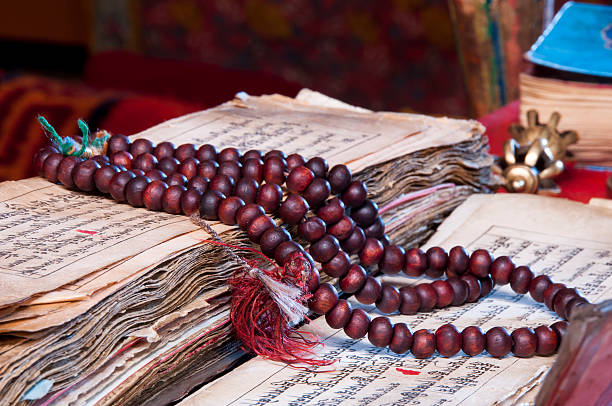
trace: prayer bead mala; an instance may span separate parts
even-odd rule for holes
[[[300,251],[314,266],[306,285],[312,294],[308,304],[311,311],[324,316],[330,327],[344,330],[349,337],[357,339],[367,336],[372,344],[401,354],[410,350],[416,358],[429,358],[436,351],[448,358],[461,350],[472,357],[486,351],[494,357],[502,357],[511,352],[518,357],[555,354],[569,324],[565,320],[533,329],[519,327],[510,334],[502,327],[493,327],[485,333],[477,326],[469,326],[460,332],[451,324],[443,325],[434,332],[424,329],[411,333],[405,323],[392,324],[387,316],[373,318],[361,309],[353,309],[348,301],[340,298],[333,285],[321,282],[313,261],[322,263],[322,272],[339,279],[339,287],[344,293],[353,294],[362,304],[374,304],[383,313],[399,312],[408,315],[476,301],[489,294],[495,284],[509,284],[515,292],[530,295],[566,320],[576,308],[589,302],[573,289],[551,281],[548,276],[537,276],[526,266],[516,267],[506,255],[493,259],[489,251],[478,249],[470,255],[461,247],[454,247],[448,253],[440,247],[433,247],[424,252],[417,248],[405,249],[389,243],[376,203],[367,198],[367,188],[363,182],[353,180],[350,170],[344,165],[337,165],[330,169],[324,159],[316,157],[307,161],[299,154],[287,155],[278,149],[264,154],[254,149],[242,154],[234,147],[219,151],[209,143],[197,149],[193,144],[174,145],[168,141],[156,145],[145,139],[130,140],[124,135],[113,135],[108,142],[107,156],[99,155],[87,160],[61,154],[54,146],[42,149],[35,158],[41,174],[47,179],[81,191],[109,194],[117,201],[174,214],[199,214],[202,218],[239,226],[252,242],[259,244],[262,252],[282,266],[294,252]],[[446,273],[447,279],[398,288],[382,284],[363,268],[375,265],[385,274],[396,274],[402,271],[407,275],[440,278]],[[297,235],[311,244],[307,253],[285,228],[278,226],[268,214],[277,214],[284,223],[296,227]],[[349,255],[358,255],[359,263],[351,263]],[[283,201],[283,183],[288,192]],[[306,218],[311,208],[316,215]]]

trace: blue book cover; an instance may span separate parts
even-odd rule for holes
[[[534,63],[556,69],[584,74],[607,77],[612,77],[612,6],[603,5],[567,2],[555,16],[553,20],[526,55],[527,59]]]

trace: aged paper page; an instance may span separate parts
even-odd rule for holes
[[[327,373],[314,373],[255,358],[219,380],[208,385],[185,400],[182,404],[249,405],[283,404],[292,405],[443,405],[480,405],[519,401],[522,393],[532,393],[556,357],[517,358],[510,355],[498,360],[486,354],[470,358],[461,353],[451,358],[437,356],[424,360],[415,359],[411,354],[397,355],[388,350],[373,347],[366,339],[352,340],[342,332],[329,329],[322,317],[304,328],[325,337],[324,348],[319,349],[318,356],[338,361],[332,367],[316,368]],[[612,297],[612,216],[608,210],[594,209],[582,204],[559,199],[520,195],[499,195],[473,196],[445,221],[432,240],[448,249],[459,244],[466,246],[469,251],[479,248],[491,249],[495,256],[510,255],[517,264],[529,265],[536,274],[546,273],[555,281],[576,287],[580,293],[594,303]],[[406,322],[413,332],[424,327],[433,330],[446,323],[452,323],[461,329],[470,325],[478,325],[485,331],[494,326],[502,326],[510,330],[520,327],[534,327],[558,321],[555,314],[529,297],[513,293],[508,286],[496,287],[487,298],[475,303],[410,316],[392,315],[393,322]],[[374,307],[366,307],[373,318],[379,315]]]

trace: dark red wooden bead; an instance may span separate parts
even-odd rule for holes
[[[320,283],[320,276],[318,271],[315,266],[312,266],[312,268],[308,276],[307,282],[306,283],[308,291],[309,292],[314,292],[319,287]],[[304,252],[301,253],[307,258],[308,258],[312,265],[315,261],[311,261],[311,259],[308,253]]]
[[[378,207],[374,201],[367,199],[369,200],[365,200],[364,204],[357,208],[351,209],[351,217],[355,220],[356,224],[362,227],[362,228],[367,227],[374,223],[376,221],[378,214]]]
[[[340,248],[338,242],[336,238],[328,234],[327,234],[316,242],[311,245],[310,249],[310,253],[316,261],[322,263],[326,262],[330,260],[338,253]]]
[[[283,242],[291,240],[291,237],[288,231],[281,227],[275,227],[265,231],[262,235],[260,239],[260,247],[265,256],[274,257],[275,249]]]
[[[280,216],[284,222],[291,225],[295,225],[299,224],[309,210],[309,206],[304,198],[296,194],[291,193],[287,196],[285,200],[281,203],[279,211]]]
[[[301,166],[303,166],[306,162],[306,161],[302,155],[295,153],[287,156],[286,160],[288,169],[289,173],[290,172],[295,168]]]
[[[327,178],[330,184],[332,193],[337,194],[344,192],[349,185],[352,181],[352,174],[350,170],[346,165],[341,164],[333,166],[328,174]]]
[[[493,279],[488,276],[483,278],[479,278],[480,288],[481,288],[480,297],[486,297],[492,291],[493,287]]]
[[[279,209],[281,202],[283,193],[279,185],[271,183],[264,183],[259,189],[257,196],[257,203],[263,207],[266,213],[275,213]]]
[[[217,158],[218,162],[220,163],[226,161],[230,161],[232,160],[239,161],[241,157],[241,153],[237,148],[229,147],[228,147],[223,149],[218,153]]]
[[[370,343],[377,347],[385,347],[390,344],[393,334],[393,327],[391,322],[389,318],[385,316],[381,316],[373,319],[371,322],[368,332],[368,339]]]
[[[110,183],[113,176],[120,171],[117,166],[111,165],[106,165],[97,170],[94,174],[94,182],[96,187],[100,192],[105,193],[109,193],[110,189]]]
[[[328,164],[326,160],[320,157],[314,157],[306,162],[305,166],[313,172],[317,178],[325,178],[327,174],[328,168]]]
[[[430,331],[426,329],[421,329],[414,332],[412,346],[411,351],[416,358],[421,359],[425,359],[431,357],[434,353],[436,349],[436,339],[434,334]]]
[[[58,172],[59,166],[63,159],[64,159],[64,155],[60,153],[51,153],[45,160],[43,164],[43,174],[45,178],[51,182],[56,183],[58,180]]]
[[[127,169],[130,170],[132,167],[133,155],[126,151],[120,151],[110,155],[110,163],[114,165],[122,166]]]
[[[245,178],[249,178],[253,179],[259,183],[263,180],[263,173],[264,163],[259,159],[247,159],[243,164],[241,171],[241,175]]]
[[[39,175],[44,176],[43,170],[44,162],[49,155],[53,153],[59,153],[59,150],[54,146],[46,146],[48,147],[41,148],[35,155],[33,159],[33,164],[36,170]]]
[[[196,149],[194,145],[189,143],[184,144],[180,145],[176,148],[176,150],[174,155],[181,163],[190,158],[195,158],[196,153]]]
[[[342,241],[342,247],[347,253],[352,254],[358,253],[363,247],[365,245],[366,237],[362,229],[356,226],[348,238]]]
[[[573,298],[568,301],[565,307],[565,317],[567,320],[571,320],[573,312],[576,311],[579,307],[583,305],[588,304],[588,302],[585,298],[578,296]]]
[[[132,164],[132,169],[140,169],[146,172],[156,168],[158,164],[158,160],[153,154],[149,153],[143,153],[133,158]]]
[[[469,288],[466,282],[462,280],[458,277],[447,278],[447,281],[450,285],[453,291],[453,299],[450,305],[456,306],[463,305],[467,300],[468,296]]]
[[[467,253],[464,248],[460,246],[456,246],[451,249],[448,254],[449,259],[448,270],[449,276],[453,276],[462,275],[468,269],[469,263],[469,257]]]
[[[135,207],[144,207],[144,191],[148,186],[152,182],[147,177],[143,176],[138,176],[133,179],[127,183],[125,190],[126,199],[128,203]]]
[[[348,216],[344,216],[341,220],[329,227],[328,232],[335,237],[340,241],[346,240],[352,233],[355,227],[355,223],[353,219]],[[322,220],[320,221],[325,224]]]
[[[285,261],[296,251],[302,251],[302,247],[294,241],[285,241],[277,246],[274,253],[274,257],[276,261],[279,265],[284,266]]]
[[[350,258],[344,251],[340,250],[333,258],[326,262],[322,266],[322,270],[329,276],[338,278],[343,276],[347,273],[350,266]]]
[[[420,304],[419,311],[431,311],[437,304],[438,299],[436,291],[431,284],[427,283],[423,283],[416,286],[416,292],[420,300]]]
[[[486,349],[489,354],[494,357],[501,358],[508,354],[512,348],[512,340],[509,334],[504,328],[500,327],[494,327],[487,331],[486,336]]]
[[[470,258],[469,263],[469,271],[474,275],[480,278],[483,278],[489,275],[489,272],[493,259],[490,253],[486,250],[482,249],[478,249],[473,252]]]
[[[174,185],[182,186],[186,186],[188,179],[183,174],[176,172],[169,175],[168,176],[165,181],[169,186],[176,186]]]
[[[272,150],[265,153],[265,154],[263,158],[264,160],[265,161],[272,157],[276,157],[280,158],[284,160],[288,157],[287,156],[283,151],[279,150]]]
[[[448,264],[448,256],[446,252],[443,248],[439,247],[431,247],[426,251],[427,259],[428,275],[438,275],[436,277],[440,277],[444,272],[447,268]]]
[[[212,179],[217,173],[218,171],[219,165],[216,161],[212,161],[208,160],[206,161],[200,161],[197,174],[202,176],[208,179]],[[161,165],[161,160],[160,163]]]
[[[74,184],[79,190],[88,192],[95,190],[94,174],[97,170],[101,168],[101,165],[97,162],[91,159],[85,161],[79,162],[74,168],[72,172],[73,180]]]
[[[575,289],[571,288],[563,288],[554,296],[553,303],[553,309],[562,319],[567,319],[566,311],[566,307],[569,302],[573,299],[578,298],[579,296]]]
[[[480,297],[481,291],[481,285],[479,280],[474,276],[470,274],[466,274],[458,277],[467,284],[468,288],[468,295],[467,302],[470,303],[477,301]]]
[[[346,275],[340,280],[339,285],[341,290],[346,293],[354,293],[360,290],[365,283],[367,276],[366,272],[360,265],[356,264],[352,264],[349,269]]]
[[[160,159],[157,168],[163,172],[167,175],[170,175],[178,171],[179,165],[180,167],[180,163],[177,158],[171,157],[168,157]],[[199,171],[198,174],[203,175]],[[210,177],[205,176],[208,178]],[[112,156],[111,159],[112,162]]]
[[[400,295],[399,290],[393,286],[389,285],[383,285],[379,299],[376,302],[376,307],[382,312],[388,314],[392,313],[398,310],[402,301]]]
[[[372,238],[367,238],[364,245],[359,254],[360,261],[363,266],[371,266],[377,264],[382,259],[384,252],[384,247],[380,241]]]
[[[164,158],[168,157],[172,157],[174,156],[175,148],[174,144],[171,142],[166,141],[160,143],[156,145],[153,151],[153,155],[157,158],[158,161]]]
[[[528,292],[530,284],[534,276],[533,272],[526,266],[520,266],[515,268],[510,277],[510,284],[512,289],[516,292],[520,294],[524,294]]]
[[[381,260],[379,264],[379,267],[382,272],[386,274],[395,274],[400,272],[404,268],[405,258],[405,253],[404,249],[398,246],[393,245],[389,245],[384,248],[384,252]]]
[[[181,210],[184,214],[189,216],[195,213],[199,212],[200,201],[203,194],[200,190],[193,188],[185,190],[181,197]]]
[[[142,139],[137,139],[132,142],[130,146],[130,153],[135,157],[145,153],[152,153],[154,149],[154,145],[151,141],[147,139],[141,138]]]
[[[231,195],[234,189],[235,184],[234,179],[226,175],[221,174],[217,174],[210,180],[209,187],[208,185],[209,190],[215,190],[220,192],[226,196]]]
[[[189,180],[198,175],[199,163],[197,159],[193,157],[189,157],[181,161],[181,165],[179,167],[178,172],[182,174]]]
[[[263,160],[263,156],[264,156],[262,151],[258,150],[251,149],[245,153],[241,156],[241,163],[244,163],[246,160],[251,159],[256,159]]]
[[[385,235],[384,236],[385,229],[385,225],[381,217],[379,215],[373,223],[365,228],[364,232],[367,237],[379,239],[383,239]]]
[[[438,280],[432,282],[431,286],[435,289],[437,298],[436,307],[441,308],[445,307],[451,304],[454,298],[454,292],[452,287],[448,281]]]
[[[234,196],[230,196],[223,200],[219,205],[218,210],[218,214],[219,218],[224,224],[229,225],[236,225],[236,215],[239,209],[245,205],[245,203],[240,197]]]
[[[428,264],[428,257],[423,251],[418,248],[412,248],[407,250],[405,256],[405,262],[404,271],[407,275],[412,276],[420,276],[427,270]]]
[[[281,185],[285,182],[285,177],[286,163],[283,158],[273,156],[264,161],[264,178],[267,183],[275,183]]]
[[[304,166],[298,166],[291,171],[288,176],[286,182],[286,186],[289,191],[295,193],[300,193],[304,192],[313,181],[315,177],[314,173],[309,169]]]
[[[346,189],[342,194],[342,200],[346,206],[351,207],[359,207],[363,205],[367,197],[367,189],[364,183],[360,181],[352,181]]]
[[[559,321],[554,323],[549,327],[556,333],[558,340],[558,347],[561,343],[561,342],[565,336],[568,326],[568,322],[566,321]]]
[[[326,201],[329,196],[331,192],[330,186],[327,180],[320,178],[315,178],[306,189],[303,194],[303,196],[311,207],[318,207]]]
[[[222,174],[231,177],[236,183],[240,179],[241,175],[241,170],[242,166],[239,161],[230,160],[228,161],[224,161],[220,163],[218,169],[217,174]]]
[[[399,291],[401,302],[399,309],[401,314],[410,315],[415,314],[421,307],[421,301],[420,296],[415,288],[411,286],[405,286],[401,288],[400,287]]]
[[[96,155],[91,158],[92,159],[97,162],[102,166],[109,164],[110,164],[110,160],[108,156],[104,155]]]
[[[211,161],[216,161],[218,153],[216,147],[212,145],[208,144],[204,144],[198,149],[195,156],[201,162],[208,160]]]
[[[544,301],[544,293],[549,286],[553,284],[549,277],[545,275],[539,275],[532,280],[529,286],[529,290],[530,294],[535,301],[541,303]]]
[[[445,324],[437,329],[435,333],[436,341],[436,348],[439,354],[445,357],[450,357],[456,354],[461,350],[462,346],[462,334],[451,324]]]
[[[198,189],[198,190],[203,193],[207,191],[209,183],[209,179],[204,177],[200,175],[196,175],[188,181],[187,186],[188,190],[190,188]],[[163,178],[159,180],[163,180],[165,178]]]
[[[261,215],[266,214],[261,206],[257,204],[252,203],[245,205],[238,210],[236,214],[236,220],[238,225],[242,230],[246,230],[250,222],[255,218]]]
[[[355,294],[355,298],[361,303],[366,304],[373,304],[379,299],[382,290],[382,286],[380,282],[375,278],[371,276],[367,276],[364,284],[360,290]]]
[[[567,287],[563,284],[559,283],[555,283],[551,285],[544,291],[543,298],[544,296],[544,302],[546,305],[550,310],[554,310],[553,305],[553,301],[555,296],[558,292]]]
[[[531,329],[527,328],[518,328],[512,332],[511,336],[512,342],[512,351],[515,356],[523,358],[527,358],[531,357],[536,353],[537,345],[537,337],[535,333]]]
[[[207,190],[202,196],[200,202],[199,211],[201,217],[207,220],[216,220],[219,218],[218,214],[218,210],[221,203],[226,197],[224,194],[216,190]],[[174,187],[170,187],[169,190],[173,188]]]
[[[330,200],[326,204],[317,210],[317,216],[319,217],[329,225],[334,224],[342,219],[345,214],[345,205],[339,198],[334,198]]]
[[[398,323],[393,326],[393,333],[391,341],[389,345],[389,349],[394,352],[398,354],[402,354],[406,352],[411,348],[413,339],[412,335],[409,329],[405,323]]]
[[[110,137],[107,148],[109,156],[116,152],[125,151],[129,151],[131,142],[127,136],[120,134],[115,134]]]
[[[351,317],[352,313],[352,307],[349,302],[343,299],[340,299],[333,308],[333,309],[326,313],[325,316],[326,321],[329,326],[335,329],[340,329],[345,327],[348,323]]]
[[[490,272],[491,276],[496,284],[501,285],[509,284],[511,275],[515,268],[515,265],[509,257],[505,256],[502,256],[495,259],[491,265]]]
[[[170,214],[181,214],[181,203],[180,205],[182,195],[186,190],[185,186],[176,185],[174,186],[170,186],[165,192],[162,198],[162,206],[163,210]]]
[[[257,195],[259,190],[259,186],[257,182],[253,179],[249,178],[241,178],[235,185],[233,191],[233,195],[240,197],[246,204],[253,203],[257,202]]]
[[[149,183],[143,193],[143,203],[146,208],[150,210],[154,210],[158,211],[163,209],[162,199],[165,192],[168,187],[166,183],[160,180],[156,180]]]
[[[73,171],[76,166],[81,160],[81,159],[75,156],[65,156],[61,161],[58,166],[57,171],[57,179],[65,186],[69,188],[74,187],[73,175]],[[95,172],[94,174],[94,185],[95,183]],[[104,165],[109,167],[111,165]]]
[[[310,242],[314,242],[319,240],[325,235],[326,231],[326,226],[324,222],[320,218],[316,217],[312,217],[299,224],[298,229],[298,235],[306,240]]]
[[[152,180],[150,181],[159,180],[163,180],[167,179],[167,175],[163,172],[158,169],[153,169],[146,172],[145,171],[145,176]]]
[[[463,352],[470,356],[475,356],[481,354],[485,349],[486,343],[486,339],[484,334],[480,328],[476,326],[469,326],[464,329],[461,334],[462,336],[462,348]]]
[[[557,335],[550,327],[542,325],[538,327],[534,330],[537,340],[536,354],[542,356],[548,356],[553,354],[556,352],[558,345],[558,339]]]
[[[364,337],[367,333],[369,329],[370,325],[370,317],[366,312],[361,309],[354,309],[352,313],[351,317],[348,323],[344,328],[345,334],[351,338],[358,339]]]
[[[274,228],[276,225],[272,218],[267,215],[261,215],[251,221],[247,229],[247,233],[250,240],[256,243],[258,243],[263,233],[269,229]]]

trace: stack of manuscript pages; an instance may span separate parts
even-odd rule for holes
[[[0,184],[0,399],[1,404],[111,404],[115,405],[166,404],[185,396],[193,387],[208,381],[243,357],[228,320],[230,294],[226,281],[238,267],[219,246],[202,241],[211,238],[184,216],[149,211],[118,203],[105,196],[72,191],[39,178]],[[243,151],[280,149],[286,152],[326,158],[331,166],[345,162],[357,177],[367,183],[370,197],[379,204],[390,240],[407,247],[423,243],[449,213],[472,193],[489,191],[491,161],[482,127],[477,122],[397,113],[375,113],[346,105],[306,89],[295,99],[279,96],[241,97],[211,109],[168,121],[131,138],[147,137],[155,143],[163,141],[238,147]],[[251,245],[239,229],[218,224],[212,224],[225,242],[243,246]]]

